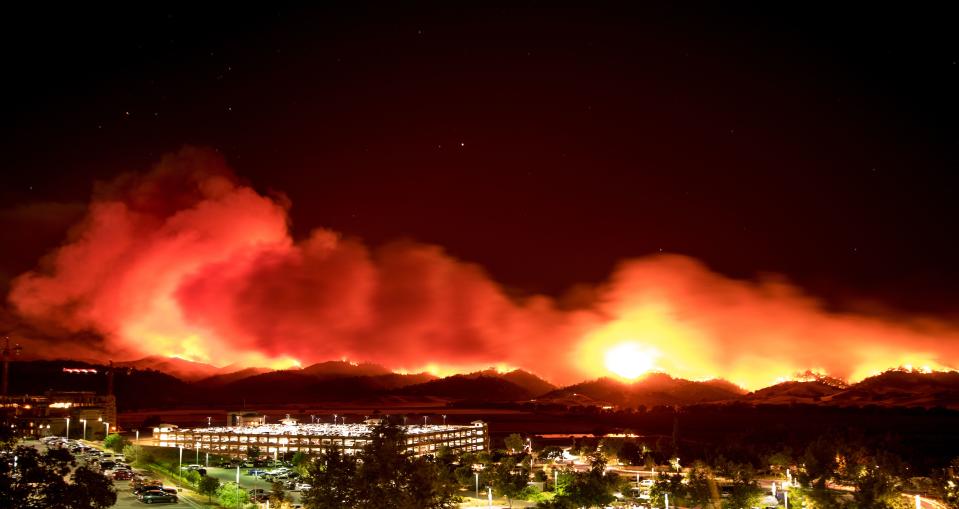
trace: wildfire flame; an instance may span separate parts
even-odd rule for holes
[[[235,177],[219,156],[206,150],[187,149],[163,158],[151,172],[124,176],[99,188],[82,222],[73,229],[72,235],[36,269],[16,277],[8,297],[20,319],[39,334],[24,339],[60,356],[100,351],[115,357],[160,353],[208,363],[282,368],[345,357],[438,376],[489,366],[525,368],[560,383],[613,374],[629,380],[653,369],[690,379],[721,377],[747,388],[757,388],[811,369],[853,381],[892,367],[909,365],[937,371],[959,365],[959,327],[944,320],[828,312],[817,300],[779,278],[737,280],[715,273],[695,259],[671,254],[623,261],[606,282],[592,289],[593,300],[575,309],[562,308],[547,296],[511,297],[478,266],[451,257],[439,247],[406,241],[375,248],[323,228],[298,241],[290,235],[286,200],[258,193]],[[84,334],[94,330],[102,339],[79,342],[45,339]]]

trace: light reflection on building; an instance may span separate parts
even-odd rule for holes
[[[308,454],[319,454],[335,448],[346,454],[355,454],[370,442],[371,432],[376,423],[374,419],[361,424],[334,424],[324,423],[300,424],[290,421],[284,423],[181,429],[170,425],[154,428],[153,435],[154,445],[162,447],[176,447],[227,456],[246,456],[250,447],[256,447],[260,452],[271,456],[275,453],[300,452]],[[488,425],[481,421],[475,421],[468,425],[410,425],[398,426],[404,431],[407,450],[415,455],[434,454],[444,447],[448,447],[454,452],[475,452],[489,449]]]

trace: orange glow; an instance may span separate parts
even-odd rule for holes
[[[518,366],[562,385],[611,374],[631,380],[653,369],[691,380],[720,377],[754,390],[811,370],[854,381],[904,364],[934,371],[959,367],[959,325],[940,318],[835,311],[777,275],[739,280],[717,273],[695,259],[674,254],[623,260],[606,281],[585,290],[574,307],[542,295],[519,296],[505,290],[480,267],[448,255],[441,247],[406,240],[375,247],[326,229],[316,229],[303,239],[293,239],[286,200],[261,194],[235,177],[218,154],[189,148],[164,158],[152,171],[100,186],[83,220],[67,240],[35,269],[13,279],[8,299],[20,319],[48,335],[99,333],[90,343],[61,342],[51,349],[39,333],[31,350],[84,358],[101,351],[104,359],[160,354],[211,364],[287,368],[340,358],[383,364],[387,368],[444,375],[494,368],[504,372]]]
[[[608,370],[617,375],[623,378],[632,380],[653,369],[655,360],[657,354],[655,350],[645,348],[633,342],[629,342],[614,347],[607,351],[605,357],[605,365]]]

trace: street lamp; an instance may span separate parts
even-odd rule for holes
[[[135,430],[136,436],[136,446],[134,449],[135,456],[134,461],[136,463],[138,462],[139,446],[139,429]]]
[[[209,415],[207,418],[208,424],[208,428],[211,427],[211,418]]]
[[[70,433],[69,434],[70,422],[70,417],[66,417],[66,433],[65,438],[69,439]]]
[[[492,507],[492,502],[493,498],[492,491],[491,487],[488,487],[488,506],[491,507]]]
[[[183,449],[183,445],[179,446],[179,467],[176,478],[177,480],[177,486],[179,492],[179,481],[180,477],[182,474],[182,463]]]
[[[424,422],[424,426],[426,426],[428,421],[428,416],[423,415],[425,416],[423,416]]]
[[[337,424],[337,420],[338,416],[339,415],[335,414],[333,415],[334,419],[334,422],[332,423]]]
[[[447,415],[443,414],[442,416],[443,420],[443,424],[444,426],[446,425],[446,421]]]
[[[668,494],[664,494],[665,508],[665,509],[669,509],[669,499]]]
[[[83,428],[83,435],[82,439],[85,440],[86,440],[86,431],[85,433],[86,427],[87,419],[80,419],[81,424],[82,422]]]
[[[104,422],[105,432],[104,440],[105,442],[106,438],[109,434],[109,422]]]
[[[479,474],[478,472],[474,472],[475,478],[476,497],[478,500],[479,496],[479,487],[478,489]]]

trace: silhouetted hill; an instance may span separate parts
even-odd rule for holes
[[[73,361],[54,360],[56,361],[38,361],[12,362],[10,366],[10,393],[15,394],[29,394],[40,395],[50,391],[90,391],[105,395],[107,388],[107,366]],[[124,410],[165,406],[186,402],[191,393],[189,385],[170,375],[158,371],[127,368],[116,368],[114,378],[114,391],[119,409]],[[63,372],[63,368],[80,368],[95,369],[96,373],[77,374]]]
[[[578,404],[599,404],[632,407],[643,405],[647,406],[668,405],[682,405],[740,399],[744,391],[736,386],[724,381],[697,382],[673,378],[663,373],[649,373],[632,382],[624,382],[608,378],[602,378],[562,388],[540,396],[540,400]]]
[[[959,408],[959,371],[925,373],[903,370],[890,370],[878,375],[864,379],[845,390],[823,399],[828,404],[848,406],[878,405],[883,406],[937,407]]]
[[[529,372],[519,369],[503,373],[498,372],[494,367],[489,369],[468,374],[463,376],[474,378],[483,377],[500,378],[522,387],[529,393],[534,396],[541,395],[556,389],[556,386]]]
[[[374,376],[392,374],[392,372],[384,367],[373,363],[354,363],[346,361],[327,361],[308,366],[300,370],[302,373],[313,376]]]
[[[821,381],[787,381],[755,391],[745,398],[752,403],[777,404],[802,403],[812,403],[819,402],[824,397],[833,395],[842,391],[842,389]]]
[[[456,375],[402,388],[391,392],[395,395],[420,396],[429,396],[457,400],[480,401],[514,401],[530,399],[533,395],[530,391],[504,378],[488,376]]]
[[[202,386],[216,386],[223,385],[246,378],[272,372],[270,368],[248,368],[212,376],[199,380],[195,383]]]
[[[141,359],[130,361],[116,362],[114,366],[133,368],[140,370],[152,370],[162,372],[173,376],[183,381],[194,381],[209,377],[221,373],[220,368],[207,364],[190,361],[173,357],[153,356],[149,356]]]

